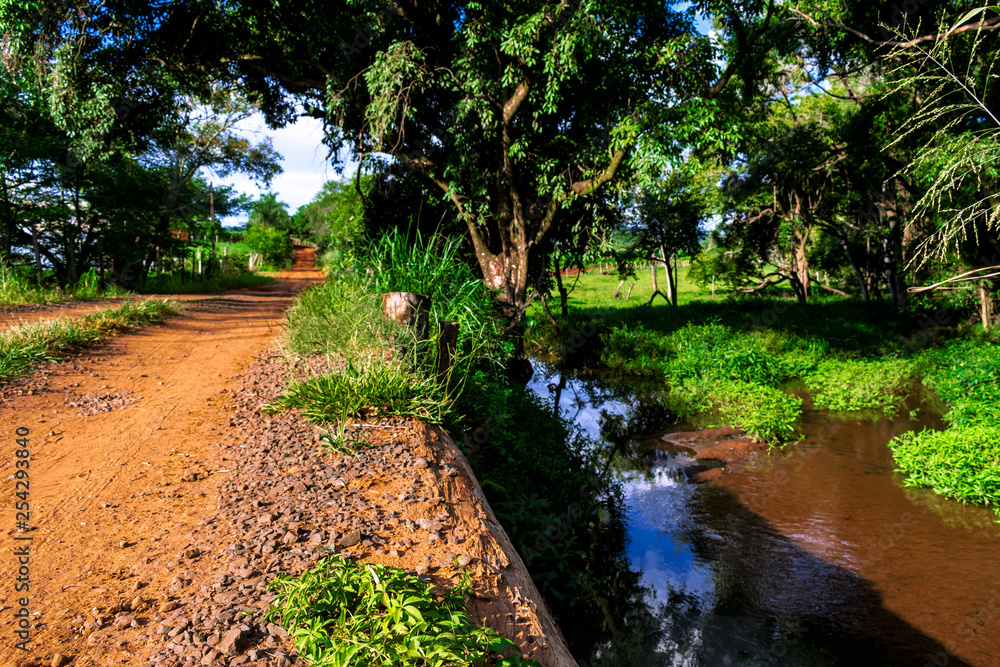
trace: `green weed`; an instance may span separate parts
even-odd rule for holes
[[[969,503],[984,504],[1000,512],[1000,345],[979,337],[949,342],[939,348],[925,351],[916,362],[925,372],[924,382],[948,408],[943,418],[950,424],[947,430],[903,434],[890,443],[897,466],[908,474],[906,484],[912,486],[926,486],[945,496]]]
[[[378,417],[393,416],[417,419],[430,424],[440,424],[447,415],[452,402],[446,387],[435,378],[408,369],[401,363],[379,361],[350,362],[344,371],[313,377],[303,382],[293,381],[284,393],[267,406],[268,412],[294,408],[309,420],[321,423],[344,423],[344,416],[362,413],[366,409],[373,410]]]
[[[781,390],[778,386],[792,378],[795,372],[813,365],[821,352],[821,346],[796,344],[787,336],[736,331],[718,324],[688,324],[666,335],[639,328],[615,328],[604,337],[605,347],[602,360],[609,365],[625,371],[657,376],[666,383],[665,404],[676,415],[688,419],[707,413],[743,430],[754,440],[775,444],[788,440],[801,411],[801,400]]]
[[[452,667],[496,665],[509,666],[538,666],[537,662],[521,658],[516,645],[487,628],[475,626],[468,620],[464,596],[470,592],[467,580],[437,596],[432,591],[432,586],[398,569],[380,565],[352,563],[336,556],[320,560],[315,567],[297,579],[279,575],[270,586],[278,592],[267,618],[289,629],[299,654],[314,667],[343,667],[359,665],[394,667]]]
[[[909,392],[915,373],[915,364],[912,360],[900,359],[866,359],[862,360],[840,359],[828,359],[819,363],[816,369],[805,376],[807,387],[812,393],[815,405],[835,411],[878,410],[888,415],[895,414],[902,405]]]

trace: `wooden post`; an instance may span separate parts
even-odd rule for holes
[[[32,224],[31,229],[36,278],[36,282],[39,286],[42,283],[43,273],[41,261],[40,246],[36,224]]]
[[[400,324],[413,328],[417,341],[423,341],[427,340],[431,299],[425,296],[406,292],[390,292],[382,295],[384,316]]]
[[[991,318],[991,303],[988,291],[987,289],[988,281],[984,280],[979,281],[979,285],[981,304],[981,318],[983,330],[988,332]]]
[[[438,345],[438,362],[437,377],[439,382],[446,382],[457,348],[457,338],[459,330],[459,326],[457,322],[449,321],[443,321],[439,323],[440,329],[440,333]]]

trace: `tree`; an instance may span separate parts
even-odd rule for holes
[[[250,247],[252,251],[260,255],[264,262],[276,266],[282,266],[292,259],[294,251],[290,237],[287,233],[278,229],[261,225],[249,225],[244,235],[244,242]]]
[[[564,212],[579,198],[590,196],[616,179],[657,173],[691,141],[728,140],[727,125],[714,100],[737,73],[756,65],[751,55],[770,44],[776,10],[774,1],[722,2],[703,0],[681,11],[666,3],[577,0],[510,2],[363,2],[320,5],[304,0],[275,3],[218,3],[210,1],[79,3],[71,13],[4,0],[2,16],[13,30],[9,41],[23,53],[43,53],[40,63],[65,56],[59,45],[72,44],[75,67],[58,69],[64,79],[78,74],[76,88],[86,91],[118,81],[157,82],[169,77],[195,89],[219,80],[258,96],[271,123],[287,122],[297,102],[325,120],[331,147],[348,141],[356,157],[383,151],[431,184],[451,205],[468,233],[484,277],[510,318],[520,317],[530,298],[529,290],[546,265],[545,241],[565,223]],[[693,28],[697,11],[714,15],[721,49]],[[722,72],[713,64],[721,56],[728,62]]]
[[[705,233],[703,226],[713,207],[714,178],[719,170],[700,170],[698,165],[689,163],[672,171],[660,182],[641,190],[636,198],[636,227],[631,252],[650,263],[653,281],[653,293],[649,301],[651,305],[657,293],[674,306],[678,306],[677,283],[677,255],[684,254],[694,257],[699,253]],[[668,283],[666,295],[659,291],[656,276],[656,265],[663,265]]]
[[[276,199],[277,195],[269,192],[253,204],[249,218],[249,226],[258,226],[269,227],[277,230],[288,231],[291,222],[291,218],[286,210],[288,205]]]
[[[363,235],[364,208],[361,195],[353,182],[342,180],[332,180],[326,182],[310,203],[301,207],[293,217],[293,225],[297,232],[315,242],[323,249],[329,249],[338,253],[350,253]],[[363,178],[360,187],[366,189],[370,187],[371,178]]]
[[[254,112],[254,105],[233,93],[214,88],[203,98],[188,96],[178,98],[176,108],[151,135],[151,145],[143,155],[143,161],[151,167],[161,169],[168,177],[155,234],[157,248],[165,245],[172,221],[184,212],[185,207],[197,202],[183,198],[195,178],[207,170],[221,177],[242,172],[265,186],[281,171],[280,156],[273,148],[270,137],[255,145],[238,131],[237,126]],[[156,256],[156,248],[151,247],[146,254],[143,275],[149,268]]]

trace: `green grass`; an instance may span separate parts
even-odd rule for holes
[[[950,427],[944,432],[925,430],[919,433],[906,433],[890,443],[898,468],[908,473],[906,484],[929,487],[941,494],[964,502],[988,505],[1000,513],[1000,344],[982,336],[948,342],[938,349],[931,349],[920,355],[919,361],[924,373],[924,383],[933,390],[946,407],[945,418]]]
[[[190,294],[209,293],[241,288],[273,284],[277,282],[275,278],[247,272],[237,274],[217,276],[212,278],[200,278],[193,281],[189,279],[182,283],[178,272],[173,278],[168,274],[164,274],[147,279],[141,291],[145,294]]]
[[[128,302],[120,306],[77,318],[65,318],[52,321],[21,324],[6,330],[0,336],[0,379],[27,373],[38,364],[56,360],[60,354],[90,346],[109,336],[123,332],[133,327],[161,322],[164,317],[180,312],[178,306],[168,301],[146,300],[138,302]]]
[[[279,592],[267,617],[289,629],[298,652],[312,667],[344,667],[360,665],[392,667],[470,667],[484,665],[539,667],[537,662],[522,658],[516,645],[490,629],[474,625],[467,617],[465,597],[472,591],[466,580],[435,595],[432,586],[396,568],[372,564],[354,564],[335,555],[321,560],[298,579],[280,575],[273,580],[271,588]]]
[[[689,420],[704,415],[741,428],[754,440],[778,443],[789,438],[800,413],[801,400],[780,390],[780,385],[793,378],[802,368],[814,365],[821,354],[821,346],[800,343],[793,337],[772,332],[740,332],[719,324],[694,325],[688,324],[668,334],[650,331],[640,326],[614,328],[603,337],[604,348],[601,359],[609,367],[629,373],[654,376],[665,383],[663,395],[664,404],[673,414]]]
[[[20,272],[0,261],[0,307],[10,307],[25,304],[39,304],[58,303],[75,300],[89,300],[110,296],[118,296],[127,293],[118,288],[112,288],[102,291],[96,270],[92,269],[85,273],[75,285],[68,289],[40,287]]]
[[[313,422],[341,424],[366,408],[376,417],[394,416],[417,419],[430,424],[440,424],[448,415],[453,399],[445,385],[432,376],[413,372],[402,363],[380,360],[369,360],[358,365],[349,364],[346,370],[334,374],[315,376],[303,382],[292,382],[284,393],[266,407],[271,412],[286,409],[294,409]]]
[[[836,411],[878,410],[887,415],[896,414],[909,394],[916,372],[916,365],[913,359],[827,359],[820,362],[815,370],[805,375],[806,386],[812,394],[815,406]]]

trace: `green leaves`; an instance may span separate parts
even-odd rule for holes
[[[315,667],[352,667],[360,665],[395,667],[470,667],[495,660],[498,665],[537,667],[536,661],[522,659],[515,643],[498,635],[495,631],[472,624],[466,615],[464,597],[470,590],[467,579],[437,596],[432,591],[433,587],[399,569],[376,564],[355,564],[336,555],[318,561],[315,567],[297,579],[285,576],[276,577],[270,587],[279,592],[268,615],[269,620],[276,620],[289,630],[299,653]]]

